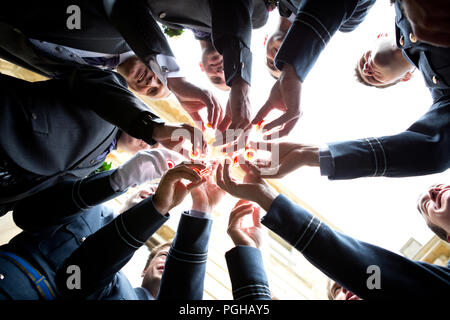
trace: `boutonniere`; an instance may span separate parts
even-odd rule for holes
[[[177,37],[181,35],[184,31],[183,29],[176,29],[165,26],[163,26],[163,30],[165,34],[169,37]]]

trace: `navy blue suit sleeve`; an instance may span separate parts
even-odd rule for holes
[[[263,261],[261,251],[256,248],[248,246],[237,246],[225,254],[228,269],[231,281],[234,300],[271,300],[271,293],[269,287],[266,273],[264,269]]]
[[[375,2],[375,0],[303,0],[299,6],[296,18],[289,30],[275,58],[276,67],[281,71],[285,63],[293,66],[300,80],[303,82],[315,63],[323,49],[324,49],[334,34],[339,30],[347,32],[353,30],[364,18],[368,10]]]
[[[31,233],[38,232],[47,227],[69,223],[82,212],[122,194],[122,192],[115,192],[110,185],[110,177],[116,170],[111,170],[88,177],[84,179],[64,181],[32,196],[26,198],[18,203],[15,207],[13,213],[14,222],[23,230]]]
[[[205,218],[200,218],[182,213],[175,237],[168,254],[157,299],[162,300],[202,300],[203,296],[209,240],[213,220]]]
[[[120,215],[110,223],[87,238],[66,260],[56,273],[55,282],[59,293],[65,298],[79,298],[84,299],[89,298],[100,299],[114,279],[115,276],[131,258],[136,250],[140,248],[151,235],[159,229],[168,219],[168,215],[164,216],[159,213],[154,206],[152,200],[153,197],[149,197]],[[81,278],[81,289],[69,289],[66,284],[71,274],[66,272],[68,267],[74,264],[80,268]]]
[[[232,1],[212,0],[211,1],[212,41],[218,52],[223,55],[224,71],[227,85],[231,86],[232,81],[237,74],[250,85],[251,80],[252,58],[252,54],[250,49],[252,25],[251,12],[253,5],[253,0],[236,0]]]
[[[262,223],[296,248],[315,266],[333,280],[363,299],[386,299],[436,297],[446,296],[450,287],[450,272],[448,268],[411,260],[377,246],[360,241],[335,231],[330,228],[303,208],[297,205],[281,194],[275,199],[266,215],[262,218]],[[378,268],[380,289],[373,288],[370,277],[375,274],[372,268]]]
[[[396,135],[332,143],[328,144],[334,162],[334,173],[328,177],[331,179],[347,179],[371,176],[401,177],[423,175],[441,172],[447,169],[450,165],[450,101],[441,100],[435,103],[425,115],[404,132]]]

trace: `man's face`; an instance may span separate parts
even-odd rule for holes
[[[167,97],[171,92],[166,88],[152,71],[136,56],[135,56],[128,59],[119,66],[117,70],[121,75],[125,77],[129,87],[133,90],[143,95],[148,96],[152,98],[160,98]]]
[[[421,196],[418,202],[418,209],[422,215],[429,225],[434,225],[442,229],[447,233],[447,238],[450,233],[450,185],[438,184],[430,187],[428,191]]]
[[[284,38],[284,34],[280,32],[276,32],[268,39],[266,47],[266,64],[272,76],[276,78],[279,78],[281,71],[280,71],[276,68],[274,63],[274,59],[279,49]]]
[[[227,91],[231,89],[226,85],[224,72],[223,67],[223,58],[221,54],[213,48],[203,50],[201,60],[200,67],[206,74],[208,78],[214,86],[221,90]]]
[[[335,282],[334,282],[331,288],[331,294],[333,298],[333,300],[360,300],[362,299],[355,295],[351,292],[342,287],[338,284]]]
[[[144,271],[144,276],[143,274],[144,279],[143,282],[154,283],[155,280],[160,281],[161,281],[162,275],[164,271],[166,259],[167,258],[170,247],[169,245],[163,247],[158,251],[150,262],[148,266]]]
[[[141,150],[151,149],[151,146],[142,140],[141,139],[137,139],[131,136],[124,132],[122,132],[119,139],[117,143],[117,148],[121,150],[129,152],[133,154]]]
[[[375,86],[383,86],[391,84],[401,79],[404,81],[409,80],[410,75],[409,71],[411,67],[408,63],[405,63],[401,50],[396,47],[395,43],[392,39],[385,37],[380,37],[375,43],[372,49],[365,52],[360,59],[358,65],[358,69],[364,81],[369,84]]]

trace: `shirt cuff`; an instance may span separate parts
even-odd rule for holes
[[[167,87],[167,78],[179,77],[183,77],[183,73],[182,73],[178,64],[175,57],[162,54],[156,54],[158,55],[151,56],[149,61],[149,65],[152,70],[157,76],[163,84]]]
[[[191,216],[199,218],[211,219],[211,215],[208,213],[192,209],[187,212]]]
[[[320,148],[319,153],[319,159],[321,175],[324,176],[334,176],[335,167],[333,158],[329,149],[327,145],[326,147]]]

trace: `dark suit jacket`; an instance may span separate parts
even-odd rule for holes
[[[52,289],[56,292],[55,277],[56,271],[70,254],[91,234],[106,225],[113,220],[113,211],[106,206],[96,205],[122,194],[112,191],[109,180],[113,171],[108,171],[85,179],[82,183],[73,181],[66,181],[33,196],[17,204],[13,213],[14,221],[23,231],[12,239],[9,243],[0,247],[0,251],[5,251],[14,253],[25,259],[41,272],[47,279]],[[23,271],[8,260],[0,257],[0,273],[6,275],[0,283],[0,299],[27,300],[39,299],[39,294]]]
[[[138,299],[134,290],[130,290],[130,286],[118,285],[118,279],[124,280],[119,271],[141,245],[168,219],[169,215],[163,216],[155,210],[151,196],[117,218],[108,226],[92,235],[67,259],[56,275],[56,283],[64,298],[105,299]],[[212,223],[210,219],[194,217],[186,214],[182,214],[175,239],[169,251],[157,299],[164,300],[180,299],[185,300],[202,300],[208,246]],[[65,284],[68,275],[64,272],[69,265],[77,265],[84,271],[86,276],[82,279],[81,290],[68,290]],[[115,249],[113,250],[104,250],[106,245]]]
[[[401,8],[401,1],[396,1],[396,23],[397,45],[403,52],[405,57],[422,72],[426,84],[430,89],[434,102],[428,112],[405,131],[396,135],[348,141],[333,142],[328,144],[335,172],[328,177],[331,179],[346,179],[370,176],[384,176],[397,177],[421,175],[445,171],[450,165],[450,48],[435,47],[418,41],[412,42],[409,35],[413,33],[411,27]],[[286,63],[293,65],[301,81],[305,81],[306,76],[333,35],[339,30],[345,32],[351,31],[361,23],[374,2],[373,0],[347,0],[331,1],[303,0],[298,7],[297,16],[275,58],[276,66],[280,68]]]
[[[159,300],[202,300],[203,296],[209,241],[213,221],[211,219],[195,217],[188,214],[182,214],[180,220],[175,237],[173,241],[166,260],[165,267],[161,281],[161,286],[157,298]]]
[[[306,210],[291,201],[283,195],[279,195],[273,202],[268,212],[262,219],[263,224],[276,233],[302,253],[308,260],[325,274],[345,288],[363,299],[405,299],[442,298],[447,296],[450,285],[450,271],[449,267],[443,267],[409,259],[374,245],[363,242],[335,231],[330,228]],[[368,278],[375,273],[367,268],[371,266],[378,266],[380,271],[380,289],[370,289],[367,285]]]
[[[232,286],[232,291],[234,300],[271,300],[271,294],[266,273],[264,267],[262,255],[260,250],[256,248],[248,246],[237,246],[225,253],[225,256]]]
[[[175,28],[185,27],[212,32],[214,45],[224,55],[225,73],[229,84],[236,73],[240,73],[243,79],[250,83],[251,67],[250,36],[252,27],[260,27],[266,22],[268,15],[263,0],[241,0],[230,3],[222,1],[181,1],[113,0],[62,0],[57,2],[51,1],[31,2],[27,4],[27,10],[23,10],[23,3],[12,2],[5,5],[0,14],[0,20],[22,31],[27,38],[43,40],[85,50],[108,53],[122,53],[132,49],[146,64],[151,55],[158,54],[173,55],[166,39],[158,26],[157,21]],[[67,20],[70,15],[65,12],[70,5],[78,5],[81,11],[81,29],[67,29]],[[6,49],[4,59],[18,54]]]
[[[118,74],[91,67],[76,69],[69,78],[31,83],[4,75],[0,75],[0,114],[0,130],[1,134],[0,147],[15,164],[32,173],[52,178],[67,175],[83,177],[91,173],[102,164],[107,154],[103,154],[117,135],[119,128],[133,136],[142,139],[151,144],[155,142],[152,138],[154,121],[147,106],[127,89],[125,79]],[[5,198],[7,195],[1,195],[0,199]]]
[[[113,191],[110,185],[110,176],[115,171],[108,171],[82,180],[68,181],[56,185],[17,204],[13,213],[16,224],[25,230],[1,249],[16,253],[29,261],[46,276],[58,299],[73,297],[92,299],[101,299],[124,300],[145,298],[140,289],[134,289],[120,269],[127,263],[137,249],[168,219],[155,211],[151,199],[131,208],[114,219],[112,210],[105,207],[100,204],[121,194]],[[0,284],[0,297],[7,299],[35,299],[39,297],[35,288],[18,268],[6,260],[0,259],[0,269],[7,271],[8,276]],[[71,261],[81,256],[83,261],[76,261],[81,270],[82,289],[70,291],[66,286],[67,266],[76,263]],[[136,236],[130,238],[130,233]],[[38,211],[33,214],[29,211]]]

